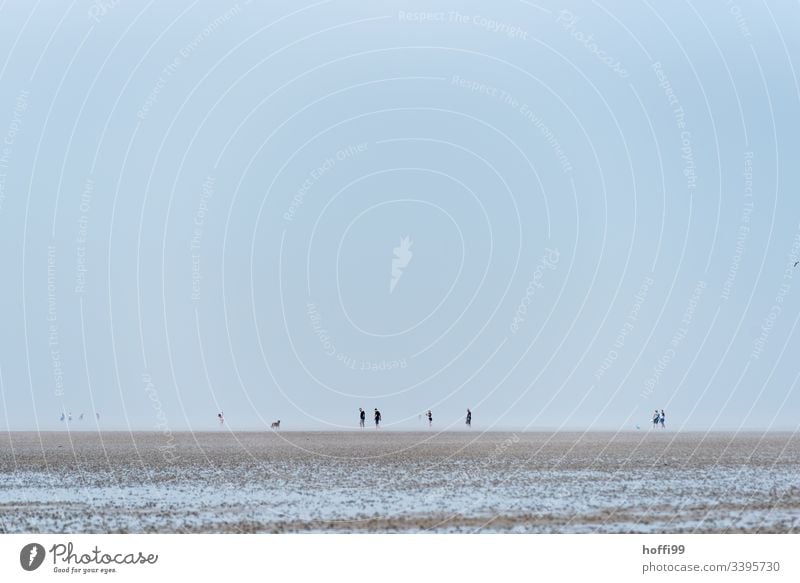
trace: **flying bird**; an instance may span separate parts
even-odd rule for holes
[[[391,267],[390,294],[394,291],[395,287],[402,276],[412,257],[413,253],[410,249],[413,243],[408,236],[402,238],[398,247],[393,248],[393,255]]]

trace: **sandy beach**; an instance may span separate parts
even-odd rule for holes
[[[560,433],[398,432],[369,430],[349,432],[221,432],[172,434],[138,432],[70,433],[13,433],[0,436],[0,530],[7,533],[204,532],[276,533],[291,532],[506,532],[559,533],[800,532],[800,437],[789,433],[672,433],[658,430],[623,433]]]

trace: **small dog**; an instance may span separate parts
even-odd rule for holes
[[[271,429],[279,429],[280,425],[280,420],[276,420],[278,421],[272,423],[271,425]]]

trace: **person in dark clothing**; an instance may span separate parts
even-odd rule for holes
[[[365,425],[365,412],[363,408],[359,408],[360,422],[360,428],[363,429]]]
[[[428,410],[427,412],[427,416],[430,428],[432,425],[432,414],[431,410]]]
[[[472,414],[470,409],[468,407],[467,412],[466,419],[466,423],[467,427],[471,427]]]
[[[380,411],[376,408],[374,410],[374,418],[376,429],[378,429],[381,421],[381,415]]]

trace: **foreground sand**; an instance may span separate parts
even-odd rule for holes
[[[167,436],[157,433],[14,433],[0,436],[0,532],[532,532],[800,532],[800,437],[787,433],[682,433],[652,431],[628,433],[410,433],[365,431],[361,432],[202,433]]]

